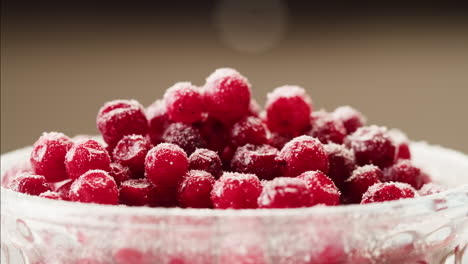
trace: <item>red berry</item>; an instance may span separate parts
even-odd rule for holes
[[[134,178],[141,178],[144,173],[144,166],[145,158],[147,153],[153,146],[147,138],[140,135],[127,135],[122,138],[115,147],[113,151],[113,157],[114,161],[123,165],[124,166],[129,168]]]
[[[62,200],[70,200],[69,193],[70,195],[70,189],[73,182],[71,179],[61,182],[57,187],[56,185],[55,192],[56,192],[60,194]]]
[[[195,86],[188,82],[180,82],[175,84],[171,87],[167,89],[164,95],[164,101],[167,109],[167,113],[171,120],[175,122],[193,123],[194,122],[202,119],[202,114],[204,110],[203,98],[199,88]]]
[[[353,171],[351,176],[346,180],[345,185],[345,193],[347,197],[351,202],[358,203],[362,200],[362,195],[367,191],[369,187],[377,183],[380,183],[383,176],[383,172],[377,166],[373,165],[364,165],[366,166],[359,167]]]
[[[218,69],[208,77],[204,88],[205,92],[205,103],[210,115],[224,123],[231,124],[239,120],[243,117],[247,115],[251,97],[250,85],[247,79],[234,69],[222,68],[223,69]]]
[[[178,188],[178,200],[181,207],[185,208],[189,207],[194,208],[212,208],[213,206],[210,198],[210,194],[213,188],[215,182],[215,178],[209,173],[205,171],[197,170],[190,170],[184,177]]]
[[[188,159],[186,153],[178,145],[167,143],[161,143],[149,151],[146,157],[145,166],[146,177],[154,184],[159,186],[175,187],[186,172],[188,167]]]
[[[339,189],[343,189],[344,181],[350,177],[352,172],[356,166],[355,156],[353,151],[348,149],[343,145],[339,145],[332,143],[324,145],[325,150],[327,154],[329,162],[329,168],[328,175]]]
[[[446,188],[440,185],[433,183],[427,183],[423,185],[419,191],[418,190],[419,195],[424,196],[438,193],[442,192],[446,190]]]
[[[272,131],[280,133],[290,133],[297,136],[300,133],[310,124],[310,116],[312,109],[311,99],[307,95],[304,89],[297,86],[283,86],[278,88],[277,88],[272,92],[267,95],[267,100],[265,108],[266,110],[268,128]]]
[[[165,104],[162,100],[157,100],[151,105],[146,109],[146,114],[149,124],[149,134],[152,144],[156,145],[163,142],[162,136],[165,130],[170,123]]]
[[[277,156],[279,151],[275,148],[271,146],[267,145],[256,145],[248,144],[241,147],[238,147],[231,161],[231,169],[238,172],[255,174],[257,176],[261,179],[270,180],[280,175],[281,174],[280,161]]]
[[[143,205],[152,206],[156,206],[156,187],[147,179],[131,179],[121,183],[119,190],[119,197],[120,203],[130,206],[145,206]]]
[[[390,181],[401,182],[406,183],[412,186],[413,188],[418,189],[423,185],[423,182],[421,170],[413,165],[412,165],[411,161],[407,160],[399,160],[397,163],[389,167],[384,170],[384,181]]]
[[[190,125],[182,123],[171,123],[166,129],[162,137],[163,141],[167,143],[175,144],[179,146],[189,155],[194,152],[198,148],[202,148],[206,146],[206,142],[203,139],[198,129]]]
[[[100,170],[90,170],[81,176],[73,182],[71,186],[69,195],[71,201],[76,201],[86,203],[111,204],[118,204],[119,198],[118,188],[114,180],[106,171]]]
[[[331,179],[324,174],[323,172],[319,171],[307,171],[298,176],[297,178],[302,179],[307,185],[310,190],[310,194],[312,198],[311,205],[321,204],[330,205],[338,205],[340,202],[340,192]]]
[[[270,134],[269,144],[274,147],[278,149],[282,149],[286,143],[287,143],[294,138],[294,137],[288,134],[283,134],[274,132]]]
[[[333,113],[334,118],[338,119],[338,120],[342,121],[343,124],[346,130],[346,134],[351,134],[357,130],[359,128],[365,125],[366,123],[366,118],[357,110],[349,106],[343,106],[336,108]]]
[[[347,147],[355,151],[356,160],[358,165],[374,164],[381,168],[384,168],[392,165],[395,160],[395,147],[389,136],[386,128],[373,125],[374,126],[362,127],[360,128],[346,138],[345,142]]]
[[[97,169],[99,170],[110,171],[110,164],[111,160],[109,155],[105,148],[95,140],[88,139],[88,140],[81,141],[74,144],[72,148],[68,151],[65,157],[65,164],[69,177],[74,180],[84,173],[88,171]]]
[[[319,139],[323,144],[329,143],[333,143],[342,144],[344,139],[346,135],[346,130],[343,124],[340,120],[336,119],[330,114],[326,112],[322,111],[317,111],[319,112],[314,112],[311,116],[311,129],[308,134]]]
[[[45,177],[41,175],[36,175],[27,173],[23,173],[19,175],[11,182],[10,187],[11,190],[18,192],[37,196],[44,192],[52,190],[50,186],[47,182]]]
[[[221,177],[222,169],[222,163],[220,158],[217,153],[211,150],[201,148],[196,150],[190,155],[189,160],[189,170],[202,170],[207,172],[217,178]]]
[[[258,117],[260,116],[261,108],[257,101],[253,98],[251,98],[249,106],[247,115],[250,116]]]
[[[230,171],[231,169],[230,164],[231,166],[231,162],[236,150],[236,148],[232,146],[228,145],[222,150],[221,155],[222,162],[223,166],[223,169],[226,171]]]
[[[34,173],[40,175],[44,175],[49,182],[57,182],[68,178],[64,162],[67,151],[72,147],[73,143],[68,137],[61,133],[52,132],[50,133],[44,133],[35,143],[32,150],[30,160]]]
[[[266,127],[260,119],[252,116],[248,116],[239,121],[233,125],[230,135],[231,141],[234,146],[242,146],[248,143],[257,145],[264,144],[268,143],[268,132]]]
[[[118,187],[121,183],[130,179],[131,177],[131,173],[129,168],[127,167],[125,167],[118,163],[111,163],[110,166],[110,170],[109,175],[114,178],[115,181]]]
[[[116,145],[120,139],[127,135],[135,134],[140,135],[146,135],[148,132],[148,122],[145,115],[144,110],[141,104],[134,100],[115,100],[105,104],[99,111],[97,118],[97,126],[103,137],[105,142],[112,147]]]
[[[200,133],[206,143],[207,148],[214,151],[221,152],[228,143],[231,127],[226,125],[219,121],[209,116],[208,118],[200,122],[194,124],[195,127],[199,128]]]
[[[56,192],[50,191],[51,190],[44,192],[39,195],[39,197],[50,199],[57,200],[62,200],[62,198],[60,194]]]
[[[390,129],[388,133],[393,142],[396,147],[396,159],[411,159],[411,154],[409,146],[409,140],[405,134],[401,131],[397,129]]]
[[[309,136],[301,136],[295,138],[286,144],[280,152],[278,157],[285,162],[284,170],[283,171],[285,176],[290,177],[294,177],[306,171],[313,170],[319,170],[325,173],[328,173],[328,157],[322,144],[316,139]]]
[[[11,182],[19,175],[23,173],[35,174],[34,173],[31,168],[31,164],[28,159],[28,161],[24,160],[20,162],[7,169],[3,174],[1,178],[1,186],[5,188],[10,188]]]
[[[230,208],[235,209],[242,209],[257,208],[257,200],[262,190],[262,186],[258,177],[252,174],[248,174],[225,172],[214,184],[211,194],[211,199],[215,208],[220,209],[226,209]]]
[[[308,207],[312,205],[312,196],[310,190],[307,185],[304,181],[298,178],[279,177],[265,183],[261,194],[258,199],[258,204],[259,208],[287,208]]]
[[[389,201],[393,200],[397,200],[407,198],[413,198],[417,196],[416,191],[409,185],[404,183],[390,182],[384,183],[377,183],[368,188],[368,190],[364,193],[362,197],[361,204],[365,204],[369,203]]]

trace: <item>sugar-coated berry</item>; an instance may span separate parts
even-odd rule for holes
[[[162,140],[162,136],[167,127],[170,123],[165,104],[162,100],[157,100],[146,109],[146,114],[149,124],[149,131],[148,133],[151,140],[152,144],[156,145],[163,142]]]
[[[102,145],[96,141],[91,139],[82,141],[76,142],[73,146],[67,153],[65,157],[65,164],[67,172],[69,176],[72,180],[76,179],[86,172],[90,170],[96,170],[94,169],[103,170],[109,172],[110,170],[110,165],[111,161],[108,153]]]
[[[189,170],[202,170],[208,172],[216,178],[220,178],[222,171],[222,163],[220,158],[216,152],[208,149],[199,148],[192,153],[189,158]]]
[[[179,146],[189,155],[194,152],[198,148],[202,148],[206,147],[206,143],[202,137],[199,130],[195,127],[191,125],[183,123],[171,123],[166,129],[162,137],[163,141],[167,143],[175,144]]]
[[[252,97],[249,106],[247,115],[250,116],[258,117],[260,116],[261,108],[257,101],[253,98]]]
[[[374,164],[381,168],[384,168],[392,165],[395,161],[395,153],[396,149],[385,127],[380,127],[374,125],[366,127],[361,127],[345,139],[346,146],[354,151],[356,159],[358,165]]]
[[[266,114],[266,122],[270,131],[281,133],[290,133],[294,135],[300,134],[310,123],[310,116],[312,109],[311,99],[307,95],[303,88],[296,86],[283,86],[277,88],[272,92],[267,94],[267,101],[265,106]]]
[[[130,206],[155,206],[157,201],[156,200],[156,188],[149,180],[145,178],[146,179],[132,179],[122,182],[119,189],[119,197],[120,203]]]
[[[121,183],[130,179],[132,175],[129,168],[121,165],[122,164],[116,163],[112,163],[111,162],[110,167],[109,175],[114,178],[115,181],[118,187]]]
[[[70,138],[61,133],[53,132],[48,133],[44,133],[36,142],[31,153],[30,160],[34,173],[46,177],[48,182],[57,182],[68,178],[64,162],[67,151],[71,148],[73,144]]]
[[[264,144],[268,143],[268,132],[266,127],[263,123],[261,119],[251,116],[249,116],[242,119],[234,124],[231,129],[230,135],[231,143],[235,146],[242,146],[248,143],[257,145]]]
[[[164,95],[164,102],[166,106],[168,115],[171,120],[175,122],[193,123],[202,119],[202,115],[204,111],[204,102],[202,94],[199,88],[193,85],[189,82],[178,82],[171,87],[167,89]]]
[[[116,145],[120,139],[126,135],[136,134],[139,135],[147,135],[148,131],[148,122],[142,105],[135,100],[115,100],[106,103],[99,111],[97,118],[97,126],[102,135],[105,142],[112,147]]]
[[[420,169],[412,164],[410,160],[399,160],[398,162],[384,170],[384,181],[391,181],[407,183],[416,189],[420,189],[423,184],[422,174]]]
[[[243,117],[247,115],[251,98],[250,84],[247,79],[234,69],[226,68],[221,68],[212,73],[206,80],[206,83],[204,87],[205,95],[205,101],[206,107],[210,115],[224,123],[231,124],[239,120]]]
[[[258,177],[252,174],[247,174],[232,172],[225,172],[214,184],[211,194],[211,198],[214,208],[221,209],[252,209],[257,208],[257,200],[262,190],[262,186]]]
[[[411,153],[409,145],[409,140],[405,134],[400,130],[396,129],[390,129],[388,133],[390,137],[394,143],[396,147],[396,159],[411,159]]]
[[[274,133],[270,133],[269,144],[270,145],[278,149],[282,149],[286,143],[287,143],[294,138],[292,135],[288,134],[284,134],[273,132]]]
[[[365,165],[357,168],[353,171],[351,176],[346,180],[345,185],[344,192],[347,197],[351,202],[358,203],[362,200],[362,195],[367,191],[369,187],[377,183],[380,183],[383,177],[383,173],[381,169],[374,165]]]
[[[282,177],[278,177],[274,179],[265,183],[261,194],[258,199],[258,204],[259,208],[289,208],[308,207],[312,205],[312,196],[309,188],[306,183],[302,180],[298,178]]]
[[[60,194],[56,192],[50,191],[51,190],[44,192],[39,195],[39,197],[50,199],[57,200],[62,200],[62,198]]]
[[[147,153],[153,146],[147,137],[139,135],[126,135],[120,140],[116,146],[113,151],[113,158],[114,162],[122,164],[124,166],[129,168],[132,173],[132,177],[137,178],[141,178],[144,173],[144,166],[145,158]]]
[[[47,182],[46,178],[44,176],[27,173],[23,173],[19,175],[11,182],[10,187],[11,190],[18,192],[37,196],[44,192],[51,190],[51,186]]]
[[[319,139],[323,144],[329,143],[333,143],[342,144],[344,139],[346,135],[346,130],[342,122],[334,117],[329,113],[322,111],[318,111],[311,114],[311,128],[308,134]]]
[[[61,197],[62,200],[69,200],[70,189],[73,182],[71,179],[69,179],[59,183],[55,186],[55,192],[59,193]]]
[[[30,161],[28,160],[26,161],[22,161],[14,165],[6,170],[3,174],[1,178],[1,186],[5,188],[9,189],[12,182],[17,176],[23,173],[25,173],[34,174],[33,170],[32,170]]]
[[[281,173],[280,161],[278,157],[279,151],[275,148],[271,146],[267,145],[256,145],[248,144],[241,147],[238,147],[231,160],[231,169],[238,172],[255,174],[257,176],[261,179],[270,180],[280,175]]]
[[[446,190],[446,188],[438,184],[434,183],[425,183],[418,191],[418,192],[420,196],[424,196],[438,193],[442,192]]]
[[[86,203],[111,204],[115,205],[119,203],[119,194],[117,185],[113,178],[105,171],[101,170],[90,170],[82,175],[71,184],[69,196],[71,201],[76,201]]]
[[[179,205],[184,208],[213,208],[212,202],[210,196],[213,186],[215,182],[215,178],[209,173],[205,171],[199,170],[192,170],[187,172],[178,187],[177,195],[178,199]]]
[[[334,144],[333,142],[328,144],[324,145],[325,150],[327,154],[329,162],[329,170],[327,175],[331,178],[337,187],[341,190],[343,187],[345,180],[350,177],[352,173],[356,166],[356,163],[354,153],[352,150],[348,149],[343,145]]]
[[[340,197],[341,193],[330,178],[320,171],[308,171],[303,173],[297,177],[305,182],[308,187],[310,191],[311,199],[311,205],[323,204],[328,205],[338,205],[340,202]]]
[[[174,144],[166,143],[161,143],[150,150],[146,156],[145,167],[146,176],[153,184],[170,187],[175,187],[186,172],[188,168],[188,159],[186,154],[182,148]]]
[[[283,169],[284,176],[291,177],[297,176],[306,171],[313,170],[319,170],[327,174],[329,167],[327,154],[323,146],[318,139],[308,136],[299,136],[288,142],[283,148],[278,155],[281,160],[283,160],[285,165]]]
[[[369,203],[389,201],[402,199],[407,198],[413,198],[418,196],[416,190],[408,184],[404,183],[390,182],[384,183],[377,183],[368,188],[368,190],[364,193],[362,197],[361,204],[365,204]]]
[[[224,124],[220,121],[219,121],[209,116],[204,120],[193,125],[198,128],[202,137],[206,143],[207,148],[214,151],[221,152],[227,144],[229,140],[229,134],[232,126]]]
[[[359,128],[365,125],[366,123],[366,118],[359,111],[355,109],[350,106],[343,106],[336,108],[333,113],[334,117],[342,122],[346,130],[347,134],[351,134],[357,130]]]

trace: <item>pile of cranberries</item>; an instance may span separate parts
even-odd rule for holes
[[[51,199],[104,204],[122,204],[134,206],[234,209],[259,208],[289,208],[358,203],[363,204],[408,198],[440,192],[443,188],[431,182],[429,175],[412,164],[408,138],[401,132],[373,125],[367,126],[365,117],[353,107],[343,106],[331,112],[313,110],[312,100],[303,88],[296,86],[281,86],[268,94],[264,112],[251,97],[251,83],[236,70],[224,68],[217,70],[209,76],[202,88],[187,82],[180,82],[167,89],[162,100],[158,100],[145,109],[136,100],[114,100],[103,105],[97,116],[97,125],[105,144],[85,136],[70,138],[59,132],[44,133],[35,143],[28,162],[9,169],[3,177],[2,186],[19,192]]]

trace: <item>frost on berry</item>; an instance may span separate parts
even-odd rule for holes
[[[132,175],[129,168],[127,167],[125,167],[118,163],[112,163],[111,162],[110,167],[109,175],[114,178],[115,181],[118,187],[121,183],[130,179]]]
[[[284,176],[290,177],[294,177],[306,171],[312,170],[319,170],[327,174],[329,167],[327,154],[323,146],[318,139],[307,136],[301,136],[295,138],[286,144],[280,152],[278,156],[284,164],[283,169]]]
[[[418,189],[424,184],[423,179],[423,175],[420,169],[412,164],[410,160],[399,160],[398,162],[384,170],[384,181],[390,181],[401,182],[406,183],[412,186],[413,188]]]
[[[389,201],[402,199],[407,198],[413,198],[418,196],[416,190],[409,185],[405,183],[389,182],[384,183],[377,183],[368,188],[368,190],[364,193],[362,197],[361,204],[365,204],[369,203]]]
[[[51,190],[51,186],[47,182],[45,177],[41,175],[37,175],[28,173],[22,173],[13,180],[10,185],[10,189],[14,191],[31,195],[37,196],[44,192]]]
[[[59,194],[62,200],[69,200],[69,198],[70,188],[73,182],[71,179],[69,179],[55,184],[54,190]]]
[[[68,178],[64,162],[67,151],[71,148],[73,144],[70,138],[61,133],[53,132],[48,133],[44,133],[36,142],[33,147],[30,158],[32,168],[35,174],[42,175],[50,182],[57,182]]]
[[[148,133],[151,140],[152,144],[156,145],[163,142],[161,138],[165,130],[170,123],[170,121],[167,112],[166,106],[162,100],[157,100],[146,109],[146,114],[148,121],[149,125],[149,129]]]
[[[222,163],[220,158],[217,153],[211,150],[207,149],[199,148],[192,153],[189,158],[189,170],[202,170],[207,172],[217,178],[221,177],[222,169]]]
[[[212,73],[206,80],[206,83],[204,87],[205,95],[205,104],[210,116],[212,116],[224,123],[231,124],[239,120],[248,114],[249,107],[251,96],[250,84],[247,79],[234,69],[226,68],[221,68]]]
[[[89,139],[82,141],[76,142],[73,146],[67,153],[65,157],[65,163],[66,169],[68,174],[71,179],[75,179],[84,173],[88,171],[97,169],[106,171],[110,171],[110,157],[107,151],[101,144],[94,140]]]
[[[439,193],[444,191],[447,189],[443,186],[435,183],[425,183],[418,191],[418,192],[420,196],[424,196]]]
[[[145,170],[146,176],[153,184],[170,187],[175,187],[186,172],[188,167],[188,159],[186,154],[183,149],[176,145],[168,143],[161,143],[150,150],[146,156],[145,165]]]
[[[294,135],[297,135],[303,131],[310,123],[310,116],[312,109],[311,99],[307,95],[303,88],[296,86],[284,86],[277,88],[272,92],[267,94],[267,101],[265,106],[266,114],[266,122],[269,128],[272,132],[285,133],[290,133]]]
[[[206,143],[206,148],[214,151],[221,152],[228,143],[230,134],[231,126],[224,124],[220,121],[217,120],[212,117],[208,116],[205,120],[195,123],[194,127],[198,128],[203,139]]]
[[[359,203],[362,199],[362,195],[367,191],[369,187],[377,183],[380,183],[383,176],[383,172],[377,166],[373,165],[365,165],[357,168],[353,171],[351,176],[347,179],[345,183],[344,192],[346,196],[351,202],[355,203]]]
[[[298,178],[278,177],[270,181],[266,182],[260,195],[258,199],[258,204],[259,208],[287,208],[308,207],[312,205],[312,196],[310,190],[307,185],[304,181]]]
[[[238,172],[255,174],[257,176],[261,179],[270,180],[280,175],[281,173],[281,162],[278,157],[278,150],[272,146],[266,145],[256,145],[248,144],[241,147],[238,147],[232,158],[231,163],[231,169]]]
[[[409,140],[406,135],[401,130],[395,129],[390,129],[388,133],[393,142],[396,147],[396,159],[411,159],[411,153],[409,145]]]
[[[147,153],[153,146],[147,138],[140,135],[127,135],[122,138],[115,147],[113,151],[113,158],[114,162],[118,163],[124,166],[129,168],[134,178],[141,178],[144,173],[144,166],[145,158]]]
[[[341,190],[343,187],[345,180],[350,177],[352,172],[356,166],[356,163],[354,153],[352,150],[348,149],[343,145],[334,144],[333,142],[328,144],[324,145],[325,150],[327,154],[329,162],[329,170],[327,175],[331,178],[337,187]]]
[[[335,118],[331,114],[324,111],[318,111],[311,114],[311,128],[308,134],[319,139],[323,144],[329,143],[333,143],[342,144],[345,136],[346,136],[346,130],[342,122]]]
[[[205,171],[197,170],[192,170],[186,173],[178,187],[178,191],[177,194],[179,205],[184,208],[190,207],[193,208],[213,208],[212,202],[210,196],[213,186],[215,182],[215,178],[209,173]]]
[[[86,203],[111,204],[118,204],[119,200],[119,196],[118,189],[117,185],[114,180],[106,171],[100,170],[91,170],[82,175],[71,184],[69,196],[71,201],[76,201]]]
[[[221,209],[242,209],[257,208],[257,200],[262,190],[262,186],[258,177],[252,174],[247,174],[232,172],[225,172],[214,184],[211,194],[211,198],[214,208]]]
[[[395,153],[396,149],[385,127],[380,127],[373,125],[374,126],[362,127],[360,128],[350,135],[345,140],[346,146],[354,151],[357,163],[359,165],[373,164],[381,168],[384,168],[392,165],[395,161]]]
[[[268,142],[268,132],[266,127],[263,123],[261,119],[251,116],[249,116],[242,119],[234,124],[231,129],[230,135],[231,143],[235,146],[242,146],[249,143],[257,145],[264,144]]]
[[[340,202],[340,197],[341,193],[330,178],[326,176],[323,172],[319,171],[308,171],[303,173],[297,177],[305,182],[308,187],[310,191],[311,199],[311,205],[323,204],[328,205],[338,205]]]
[[[365,125],[366,123],[366,118],[359,111],[355,109],[350,106],[343,106],[336,108],[333,113],[334,118],[341,121],[346,129],[346,134],[350,134],[354,132],[359,128]]]
[[[285,134],[273,132],[274,133],[270,133],[269,144],[270,145],[278,149],[282,149],[286,143],[287,143],[295,137],[290,134]]]
[[[164,95],[164,102],[166,106],[168,115],[171,120],[175,122],[193,123],[202,119],[202,115],[204,111],[204,107],[203,96],[201,92],[201,89],[193,85],[189,82],[178,82],[171,87],[167,89]]]
[[[122,182],[119,188],[119,197],[120,203],[130,206],[156,206],[157,203],[156,198],[156,187],[147,179],[131,179],[126,181]]]
[[[194,152],[198,148],[204,148],[206,145],[206,143],[202,137],[199,130],[194,126],[182,123],[171,123],[166,129],[162,137],[162,140],[167,143],[175,144],[179,146],[189,155]]]

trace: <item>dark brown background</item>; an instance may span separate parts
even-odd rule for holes
[[[400,128],[414,140],[423,140],[468,152],[468,20],[463,10],[455,7],[410,8],[357,8],[336,5],[324,6],[311,6],[298,1],[262,1],[254,7],[230,1],[196,1],[188,5],[182,1],[161,5],[135,4],[131,6],[68,2],[67,6],[49,2],[31,3],[20,1],[7,1],[2,8],[1,63],[1,153],[32,144],[43,131],[61,131],[71,136],[85,133],[96,134],[95,117],[100,106],[106,101],[118,98],[134,98],[147,105],[163,95],[164,90],[175,82],[187,80],[201,85],[208,74],[218,67],[227,66],[236,68],[251,80],[255,98],[263,104],[266,93],[281,84],[296,84],[305,87],[313,98],[316,109],[325,108],[332,111],[338,105],[351,104],[366,114],[370,122]]]

